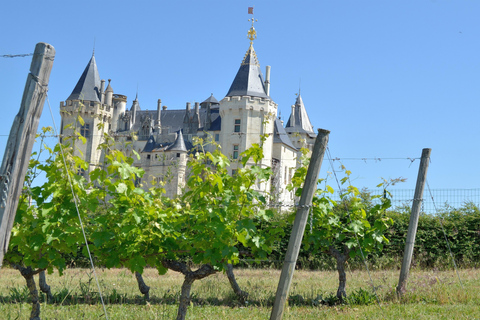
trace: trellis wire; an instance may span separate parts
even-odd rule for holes
[[[5,58],[9,58],[24,57],[33,56],[33,53],[29,53],[27,54],[12,54],[0,55],[0,57]]]
[[[470,202],[480,207],[480,188],[475,188],[473,189],[430,189],[432,197],[423,199],[422,206],[422,212],[430,214],[436,214],[442,208],[437,208],[432,200],[433,196],[437,200],[437,203],[443,203],[446,209],[455,208],[457,209]],[[397,208],[406,207],[404,206],[411,207],[415,189],[388,189],[391,196],[389,196],[393,206]],[[365,189],[365,191],[371,195],[378,195],[383,196],[383,189]],[[333,199],[335,200],[339,200],[338,196],[334,194]]]
[[[63,147],[61,143],[59,143],[60,149],[62,156],[70,187],[73,197],[75,206],[84,238],[86,247],[95,279],[99,293],[100,298],[103,308],[106,320],[109,320],[108,316],[103,298],[102,292],[100,287],[99,282],[94,264],[89,247],[81,216],[79,210],[77,197],[74,191],[73,186],[70,175],[68,174],[68,170],[64,153]],[[52,109],[49,102],[48,95],[47,93],[46,98],[52,119],[54,130],[57,134],[57,130],[53,114]]]
[[[440,215],[438,215],[439,220],[441,225],[443,234],[451,257],[454,265],[454,267],[462,289],[464,289],[463,284],[459,275],[458,269],[456,264],[455,259],[451,250],[451,248],[445,231],[443,223],[443,217]],[[431,199],[432,199],[433,204],[435,207],[435,202],[433,196],[430,191],[430,187],[429,186],[428,181],[426,181],[428,190],[429,190]]]
[[[359,247],[363,262],[364,262],[373,290],[376,298],[377,304],[380,309],[382,312],[384,311],[380,303],[380,301],[372,278],[362,249],[360,242],[356,233],[354,233],[357,242]],[[333,170],[334,167],[333,162],[330,151],[328,146],[327,145],[326,152],[327,150],[328,159],[334,175],[338,188],[341,189],[341,187],[337,176],[335,170]],[[342,202],[345,204],[345,209],[347,210],[348,216],[351,224],[352,222],[346,202]]]

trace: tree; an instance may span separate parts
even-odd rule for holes
[[[92,232],[95,256],[100,257],[108,268],[126,266],[133,272],[142,273],[146,264],[156,266],[160,274],[164,274],[168,269],[182,273],[184,276],[177,319],[184,319],[190,300],[190,293],[193,282],[225,269],[227,265],[239,262],[239,253],[237,246],[241,244],[256,253],[258,258],[264,257],[271,250],[270,241],[256,226],[256,222],[268,220],[273,213],[265,208],[266,200],[265,195],[255,189],[257,184],[268,181],[271,173],[270,168],[261,168],[258,164],[263,155],[260,145],[254,145],[243,153],[241,161],[243,166],[233,177],[229,173],[229,159],[216,148],[211,152],[205,151],[201,139],[196,146],[196,152],[192,154],[188,163],[189,176],[187,180],[185,192],[173,199],[164,198],[160,189],[153,188],[146,192],[134,185],[135,179],[143,174],[143,170],[132,166],[132,160],[116,150],[109,150],[104,168],[93,171],[89,177],[96,186],[97,199],[105,198],[105,212],[95,217],[92,226],[96,229]],[[193,270],[194,265],[199,267]]]
[[[349,184],[341,193],[339,202],[333,200],[328,196],[335,192],[329,185],[324,189],[318,189],[313,200],[310,222],[311,226],[311,232],[305,235],[303,241],[306,250],[326,253],[335,258],[339,277],[339,284],[336,297],[341,301],[346,297],[346,276],[345,267],[348,259],[367,254],[376,250],[382,250],[383,246],[388,240],[384,234],[392,224],[393,220],[386,216],[386,211],[391,205],[390,200],[379,196],[372,196],[372,200],[379,202],[372,205],[357,188],[349,185],[350,172],[345,170],[346,175],[341,181],[342,185]],[[301,185],[304,179],[305,170],[301,168],[296,173],[291,187],[297,186],[297,195],[301,195],[302,190]]]
[[[20,199],[12,232],[12,238],[10,244],[11,249],[5,258],[14,268],[18,269],[26,281],[31,295],[32,305],[31,319],[39,319],[40,309],[38,294],[33,276],[45,270],[52,274],[54,267],[61,274],[66,267],[65,254],[77,255],[77,249],[84,241],[76,205],[83,208],[93,200],[87,192],[89,185],[83,176],[76,173],[87,168],[87,164],[78,157],[74,156],[72,148],[67,145],[62,146],[58,144],[53,150],[41,143],[41,147],[38,157],[34,152],[27,174],[25,191]],[[41,185],[31,188],[31,183],[41,172],[45,173],[47,180]],[[41,163],[39,155],[44,149],[49,153],[46,160]],[[43,128],[43,135],[51,132],[51,128]],[[84,209],[78,212],[84,218],[86,217]]]

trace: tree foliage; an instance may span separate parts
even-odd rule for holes
[[[303,238],[304,249],[316,252],[322,252],[330,255],[336,259],[339,276],[339,284],[337,296],[340,300],[346,296],[346,280],[345,265],[349,259],[364,255],[377,250],[382,250],[384,245],[390,241],[384,236],[394,221],[386,215],[387,210],[391,205],[389,198],[380,198],[377,204],[373,205],[362,198],[362,193],[355,187],[350,184],[349,177],[351,173],[343,167],[345,175],[341,180],[342,190],[340,194],[340,201],[333,200],[331,196],[334,192],[333,188],[327,185],[322,189],[317,190],[312,201],[312,207],[309,220],[310,230]],[[302,190],[302,184],[305,179],[306,171],[305,166],[296,171],[291,188],[297,188],[296,194],[300,197]]]

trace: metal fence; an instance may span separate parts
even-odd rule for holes
[[[460,208],[467,203],[472,203],[479,207],[480,207],[480,188],[474,189],[431,189],[425,188],[423,196],[423,199],[421,211],[430,214],[435,214],[439,211],[455,208],[456,209]],[[404,207],[411,208],[414,197],[415,189],[389,189],[390,195],[386,195],[391,199],[393,208],[399,208]],[[375,189],[371,190],[365,190],[372,195],[384,195],[383,189]]]

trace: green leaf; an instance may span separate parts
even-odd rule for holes
[[[120,183],[116,186],[116,190],[118,193],[122,193],[122,194],[126,192],[128,188],[126,184],[122,182]]]

